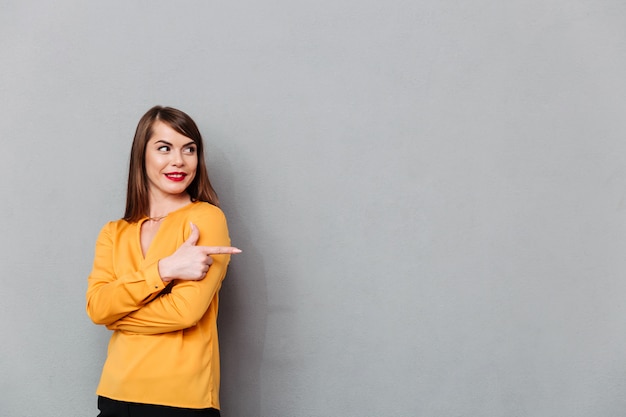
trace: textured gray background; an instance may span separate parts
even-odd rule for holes
[[[128,151],[138,118],[155,103],[179,107],[196,119],[207,141],[210,172],[229,220],[233,242],[246,251],[233,261],[222,295],[223,409],[225,417],[402,416],[619,416],[626,409],[626,122],[626,4],[619,0],[205,1],[1,1],[0,6],[0,193],[0,271],[0,416],[95,417],[95,391],[109,332],[90,323],[84,311],[84,294],[97,232],[105,222],[123,215]]]

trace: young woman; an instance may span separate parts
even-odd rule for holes
[[[113,331],[97,392],[100,417],[219,416],[219,388],[220,376],[217,326],[218,294],[231,255],[242,252],[231,246],[225,216],[218,206],[218,198],[210,183],[204,159],[202,138],[194,121],[181,110],[158,106],[149,110],[139,121],[131,150],[126,211],[123,219],[110,222],[103,227],[97,239],[93,268],[88,280],[87,299],[87,313],[94,323],[103,325]]]

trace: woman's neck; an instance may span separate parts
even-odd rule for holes
[[[151,195],[150,198],[150,203],[149,218],[156,219],[164,218],[168,214],[183,207],[191,202],[191,197],[185,193],[183,194],[174,196],[170,195],[164,197]]]

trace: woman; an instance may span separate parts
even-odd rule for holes
[[[97,238],[93,268],[88,280],[87,298],[87,312],[94,323],[104,325],[113,332],[97,392],[100,417],[137,416],[219,416],[219,388],[220,376],[217,332],[218,294],[231,254],[241,253],[239,249],[231,247],[225,216],[218,207],[218,198],[210,183],[204,159],[202,138],[194,121],[184,112],[172,108],[155,106],[142,117],[137,127],[131,151],[125,218],[105,224]]]

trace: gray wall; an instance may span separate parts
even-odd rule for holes
[[[90,323],[84,311],[84,294],[97,234],[104,222],[122,216],[129,145],[138,119],[154,103],[180,107],[195,118],[207,140],[209,169],[228,216],[233,242],[246,252],[234,259],[223,289],[220,322],[223,358],[223,415],[229,417],[372,416],[618,416],[626,408],[626,128],[626,6],[619,0],[476,0],[220,1],[2,1],[0,16],[0,188],[1,284],[0,289],[0,416],[96,416],[95,391],[109,332]]]

